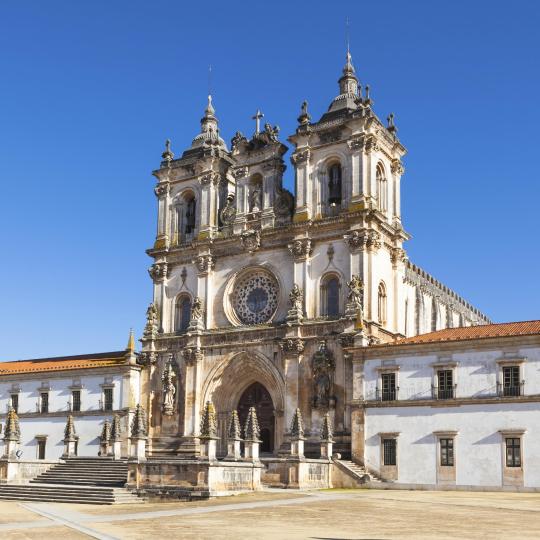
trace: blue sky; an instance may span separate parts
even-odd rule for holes
[[[312,116],[320,117],[334,97],[345,54],[345,18],[350,17],[351,52],[361,82],[370,84],[377,114],[382,118],[394,111],[401,140],[408,149],[402,186],[404,226],[414,237],[406,246],[411,259],[498,321],[540,318],[538,215],[539,186],[538,143],[540,81],[538,36],[540,5],[537,1],[503,1],[266,2],[81,1],[0,2],[0,227],[2,258],[0,269],[0,359],[16,359],[123,349],[131,326],[140,336],[152,290],[147,268],[151,262],[145,252],[155,239],[155,201],[151,171],[157,167],[165,138],[171,137],[176,154],[185,149],[198,131],[208,86],[207,65],[212,64],[214,100],[223,138],[228,141],[237,129],[251,134],[253,112],[260,107],[269,122],[280,125],[282,140],[294,131],[301,101],[308,99]],[[292,186],[292,167],[288,167],[285,184]]]

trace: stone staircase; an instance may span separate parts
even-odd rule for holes
[[[127,462],[120,460],[116,461],[108,458],[88,458],[79,457],[67,459],[31,480],[29,484],[0,484],[0,499],[22,500],[100,504],[139,503],[144,501],[123,487],[127,479]]]
[[[350,460],[340,459],[333,462],[339,466],[341,470],[345,472],[360,484],[367,484],[372,485],[383,482],[382,480],[371,473],[368,473],[364,467]]]

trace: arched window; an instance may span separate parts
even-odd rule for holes
[[[191,192],[187,192],[180,197],[175,207],[175,220],[173,228],[173,244],[177,245],[192,240],[196,227],[196,212],[197,212],[195,195]]]
[[[192,195],[186,200],[185,211],[185,216],[184,231],[183,231],[186,236],[190,236],[194,233],[196,224],[196,198]]]
[[[181,294],[177,299],[175,307],[175,315],[174,328],[175,332],[185,332],[189,326],[191,315],[191,298],[186,294]]]
[[[340,282],[338,277],[334,275],[330,275],[322,280],[321,287],[321,315],[331,318],[338,318],[340,315]]]
[[[385,283],[381,281],[378,288],[378,322],[381,324],[385,324],[387,320],[387,299],[386,288]]]
[[[383,212],[387,212],[388,202],[388,190],[386,177],[383,166],[380,162],[377,166],[376,171],[377,192],[378,200],[379,210]]]
[[[342,199],[342,170],[340,164],[336,163],[331,165],[328,169],[328,204],[332,207],[341,205]]]

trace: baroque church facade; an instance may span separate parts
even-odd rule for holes
[[[201,121],[201,130],[181,156],[174,157],[168,140],[160,167],[156,170],[157,238],[148,253],[154,260],[149,272],[153,282],[153,301],[148,310],[139,363],[143,365],[141,403],[148,412],[148,452],[150,456],[194,456],[199,452],[198,429],[205,403],[212,402],[217,412],[218,431],[222,441],[217,453],[224,456],[227,424],[232,411],[237,409],[242,426],[250,407],[255,405],[260,425],[263,455],[279,455],[287,452],[291,423],[297,407],[302,413],[306,439],[306,455],[316,451],[323,418],[329,412],[334,428],[335,450],[351,455],[354,374],[353,363],[363,349],[442,329],[488,324],[487,317],[408,259],[404,245],[409,237],[402,224],[401,195],[402,159],[406,151],[397,135],[392,114],[385,125],[374,113],[368,87],[361,89],[349,52],[339,82],[339,92],[318,122],[313,120],[303,102],[296,132],[289,137],[295,180],[295,195],[282,186],[288,148],[279,138],[279,127],[262,122],[262,112],[255,113],[255,131],[250,138],[237,131],[229,148],[222,138],[211,96]]]

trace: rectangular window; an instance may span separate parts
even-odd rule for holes
[[[442,370],[437,370],[437,376],[438,384],[437,395],[438,399],[450,399],[454,398],[453,370],[449,369]]]
[[[76,412],[80,412],[81,408],[81,391],[79,390],[73,390],[72,393],[72,411]]]
[[[104,392],[104,410],[107,411],[112,411],[113,409],[113,388],[105,388],[103,392]]]
[[[40,412],[43,413],[48,413],[49,411],[49,396],[48,392],[42,392],[40,395]]]
[[[396,400],[396,373],[384,373],[381,375],[382,389],[382,401],[391,401]]]
[[[386,466],[397,466],[397,439],[383,439],[383,464]]]
[[[18,413],[19,401],[19,395],[17,394],[11,394],[11,407],[16,411],[14,412]]]
[[[440,462],[441,466],[454,467],[454,440],[451,438],[440,438]]]
[[[521,389],[520,380],[520,370],[519,366],[503,366],[503,396],[518,396],[521,394],[520,389]]]
[[[506,467],[521,467],[521,442],[520,438],[511,437],[505,439],[506,443]]]
[[[43,460],[45,459],[46,455],[46,439],[38,439],[37,443],[38,447],[38,459]]]

